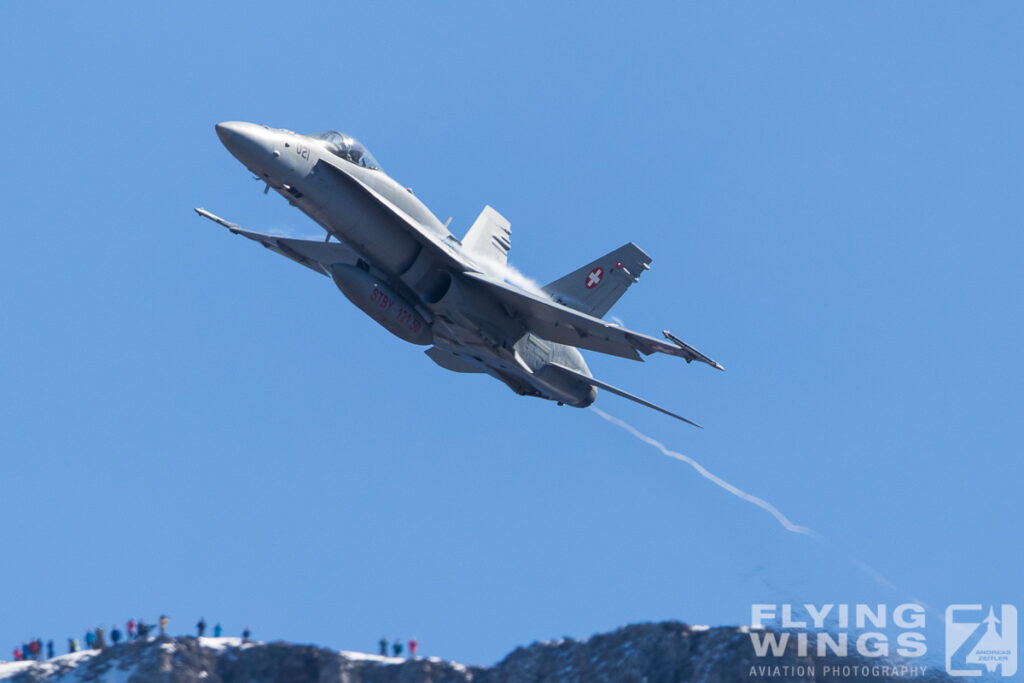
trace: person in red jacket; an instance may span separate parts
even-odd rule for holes
[[[127,639],[130,641],[135,639],[135,633],[136,623],[134,619],[130,619],[126,624]]]
[[[22,661],[24,656],[22,652],[22,647],[15,647],[13,653],[14,657],[14,661]]]
[[[408,645],[411,658],[415,658],[418,645],[418,641],[414,638],[408,641]]]

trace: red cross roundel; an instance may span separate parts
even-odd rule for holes
[[[604,273],[603,269],[600,267],[596,267],[590,271],[586,278],[585,285],[587,289],[592,289],[600,283],[603,277]]]

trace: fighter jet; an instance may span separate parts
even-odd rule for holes
[[[443,368],[460,373],[484,373],[498,379],[520,395],[539,397],[577,408],[593,404],[600,388],[699,427],[697,423],[593,377],[579,349],[584,349],[635,360],[656,352],[704,363],[721,370],[722,366],[665,330],[664,341],[601,319],[650,265],[650,257],[631,242],[543,287],[534,286],[506,263],[511,245],[510,222],[487,205],[460,241],[423,203],[410,190],[387,175],[369,150],[352,137],[336,131],[307,134],[247,122],[223,122],[214,127],[224,146],[261,181],[317,222],[327,233],[325,241],[296,239],[248,231],[199,207],[197,213],[331,279],[348,299],[391,333],[412,344],[427,346],[426,355]]]

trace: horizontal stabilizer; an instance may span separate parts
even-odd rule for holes
[[[323,275],[329,275],[329,266],[338,263],[355,264],[359,256],[343,244],[316,240],[306,240],[289,238],[250,231],[242,228],[237,224],[223,219],[202,208],[195,208],[196,213],[226,228],[233,233],[238,234],[261,244],[265,247]]]
[[[695,422],[618,388],[587,375],[557,364],[552,364],[563,372],[571,375],[578,380],[585,382],[599,389],[604,390],[653,409],[699,428],[704,429],[701,425]]]

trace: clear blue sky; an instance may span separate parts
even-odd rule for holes
[[[483,665],[534,639],[588,635],[634,621],[672,619],[711,624],[748,623],[752,602],[897,603],[912,595],[934,606],[973,601],[1024,604],[1020,518],[1022,394],[1024,15],[1018,3],[665,3],[661,5],[510,3],[244,4],[181,3],[179,7],[6,3],[0,6],[4,153],[0,291],[0,520],[0,658],[24,638],[81,636],[86,627],[167,613],[180,633],[202,616],[236,634],[248,623],[257,637],[369,650],[380,637],[419,637],[423,652]],[[511,219],[514,265],[547,282],[632,239],[654,257],[652,269],[612,312],[632,327],[654,334],[667,327],[726,365],[725,373],[659,356],[643,364],[588,354],[594,374],[704,423],[702,432],[607,394],[598,404],[822,534],[824,545],[785,531],[774,520],[588,412],[521,398],[493,380],[446,373],[349,304],[331,283],[192,214],[200,205],[252,229],[318,235],[312,221],[260,187],[217,141],[213,123],[238,118],[306,132],[337,128],[357,137],[460,235],[487,203]],[[903,592],[893,593],[856,568],[845,552],[871,564]],[[941,632],[928,645],[941,657]]]

